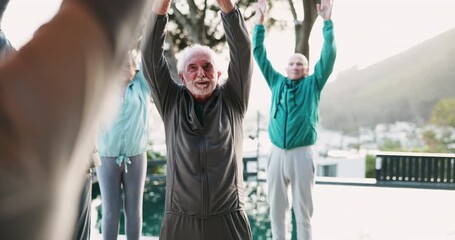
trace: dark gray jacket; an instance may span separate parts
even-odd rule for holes
[[[202,126],[195,114],[194,107],[195,101],[191,94],[184,86],[176,84],[171,77],[170,71],[163,54],[163,45],[165,37],[165,28],[168,20],[166,16],[151,16],[144,29],[142,50],[144,74],[150,83],[155,104],[164,122],[166,137],[168,165],[167,170],[166,212],[203,218],[220,215],[244,209],[244,202],[242,154],[243,130],[243,121],[247,106],[250,88],[252,71],[251,42],[242,16],[238,8],[227,14],[221,14],[230,52],[230,61],[228,71],[228,78],[225,84],[216,87],[212,96],[207,103],[203,115],[204,126]]]

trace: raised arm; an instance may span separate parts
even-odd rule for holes
[[[265,17],[266,11],[266,0],[259,0],[257,4],[255,14],[256,24],[253,31],[253,53],[255,60],[259,67],[269,87],[275,85],[277,76],[281,74],[277,72],[273,67],[267,56],[267,52],[264,44],[265,36],[265,26],[263,25]]]
[[[166,33],[166,28],[168,20],[167,12],[168,12],[170,5],[170,0],[156,0],[153,6],[152,13],[150,14],[144,27],[141,44],[142,58],[142,67],[146,80],[150,83],[151,89],[152,97],[159,113],[163,117],[166,107],[172,107],[168,104],[175,98],[178,90],[178,86],[172,79],[168,65],[164,56],[164,45]]]
[[[231,96],[233,104],[236,104],[235,108],[240,110],[242,114],[246,111],[248,102],[251,84],[252,68],[251,41],[242,15],[238,8],[229,0],[218,0],[222,11],[221,15],[228,45],[230,53],[230,60],[228,68],[228,78],[224,86]]]
[[[332,73],[336,56],[336,47],[334,38],[333,25],[331,18],[333,4],[333,0],[321,0],[321,4],[318,4],[317,7],[318,14],[324,19],[323,28],[323,32],[324,42],[321,53],[319,61],[316,63],[314,72],[319,90],[322,90],[330,75]]]
[[[146,7],[146,0],[65,0],[55,17],[37,31],[32,39],[15,54],[0,66],[0,147],[2,154],[0,161],[0,231],[7,239],[69,239],[74,225],[72,217],[76,206],[82,173],[89,163],[93,133],[102,112],[100,107],[110,93],[109,88],[111,82],[124,60],[128,49],[132,46],[133,40],[142,12]]]

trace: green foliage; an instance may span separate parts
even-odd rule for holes
[[[365,158],[366,164],[366,168],[365,177],[368,178],[375,178],[375,156],[373,155],[366,155]]]
[[[216,51],[222,51],[226,41],[222,24],[219,12],[220,10],[215,1],[183,0],[177,0],[172,2],[172,7],[169,13],[170,24],[168,30],[168,36],[173,44],[173,52],[178,52],[186,47],[196,43],[206,45],[212,48]],[[240,0],[236,4],[242,11],[246,19],[251,18],[254,14],[254,10],[255,2],[244,0]]]
[[[158,152],[154,152],[150,150],[148,150],[147,153],[147,159],[151,160],[152,159],[158,159],[160,160],[165,159],[165,156],[162,155]]]
[[[432,114],[430,119],[430,123],[437,125],[455,127],[455,96],[454,98],[450,98],[444,99],[441,100],[436,103],[432,110]]]
[[[386,139],[380,148],[381,151],[402,151],[401,145],[399,141],[395,140]]]
[[[147,151],[147,157],[148,161],[160,160],[164,160],[166,159],[165,156],[164,156],[160,154],[161,153],[150,151],[151,150]],[[164,165],[156,165],[158,166],[153,166],[150,173],[153,174],[164,175],[165,173],[165,169]]]
[[[450,132],[445,132],[442,137],[438,137],[434,131],[428,130],[423,133],[423,138],[425,145],[425,152],[442,153],[455,153],[455,149],[449,149],[448,147],[449,145],[454,143],[454,141],[449,138],[449,136]]]

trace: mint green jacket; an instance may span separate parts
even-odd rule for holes
[[[144,77],[142,71],[138,71],[132,80],[129,82],[124,94],[123,100],[116,118],[108,129],[102,130],[98,135],[98,141],[97,141],[99,153],[101,157],[117,157],[116,164],[131,163],[128,158],[146,152],[149,138],[149,107],[151,103],[151,90],[148,83]]]
[[[316,64],[313,74],[298,80],[290,80],[274,69],[267,57],[267,53],[264,44],[265,29],[263,25],[256,25],[253,34],[253,55],[268,85],[272,92],[272,98],[268,131],[271,142],[276,146],[282,149],[292,149],[298,147],[313,145],[316,141],[317,137],[316,125],[318,122],[318,108],[321,92],[327,80],[332,72],[336,56],[336,47],[334,42],[333,23],[331,20],[324,21],[323,32],[324,42],[319,60]]]

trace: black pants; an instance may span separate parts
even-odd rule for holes
[[[252,238],[249,221],[245,212],[241,210],[219,216],[203,219],[192,216],[187,216],[170,213],[165,214],[162,224],[159,240],[163,240],[209,240],[251,240]]]
[[[92,176],[91,172],[86,173],[84,176],[84,181],[82,191],[80,195],[80,199],[78,215],[75,232],[73,238],[75,240],[90,240],[91,216],[90,212],[92,185]]]

